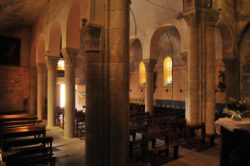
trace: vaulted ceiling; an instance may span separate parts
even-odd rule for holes
[[[34,23],[40,14],[48,0],[0,0],[0,29],[1,31],[7,29],[11,27],[30,26]]]

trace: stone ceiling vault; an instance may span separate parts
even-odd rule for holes
[[[2,31],[11,27],[31,26],[36,20],[40,14],[45,5],[48,0],[0,0],[0,31]]]

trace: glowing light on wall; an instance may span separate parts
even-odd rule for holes
[[[172,83],[172,58],[170,56],[166,56],[168,57],[164,58],[163,63],[163,82],[164,86],[165,86]]]
[[[65,68],[64,59],[63,61],[62,59],[58,61],[57,66],[57,70],[58,70],[62,71],[66,69]]]
[[[65,107],[65,84],[60,84],[60,106],[61,108]]]
[[[139,65],[139,85],[142,86],[146,84],[146,71],[145,64],[142,62],[140,62]]]

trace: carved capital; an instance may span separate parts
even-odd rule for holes
[[[143,59],[143,63],[145,64],[146,71],[149,72],[153,72],[155,66],[157,62],[157,60],[151,59],[145,59],[144,61]]]
[[[220,15],[219,11],[212,9],[203,9],[205,13],[205,21],[207,26],[216,26],[216,24],[219,19],[219,13]]]
[[[41,73],[45,73],[45,67],[46,69],[45,64],[46,63],[38,63],[36,67],[37,67],[37,72],[43,74]]]
[[[100,52],[101,48],[101,42],[100,37],[101,39],[101,33],[103,28],[102,27],[98,25],[92,24],[88,24],[82,27],[81,32],[81,47],[86,53],[91,52]]]
[[[46,58],[45,56],[47,63],[47,69],[50,70],[56,70],[57,66],[57,63],[59,59],[59,57],[50,55],[49,53],[46,53]]]
[[[62,52],[65,64],[65,67],[73,66],[75,65],[75,61],[76,57],[79,53],[79,49],[69,48],[65,48],[60,51]]]

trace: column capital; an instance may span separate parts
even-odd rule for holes
[[[36,68],[37,66],[37,72],[40,73],[44,73],[45,71],[45,67],[46,69],[45,64],[46,63],[37,63]]]
[[[219,19],[220,12],[218,10],[212,9],[203,9],[202,9],[204,13],[205,11],[205,22],[207,26],[216,26],[217,22]]]
[[[86,23],[86,21],[81,30],[81,48],[87,53],[100,52],[101,48],[101,35],[103,27],[99,25],[91,23]]]
[[[145,65],[146,71],[151,72],[153,72],[155,66],[157,62],[157,60],[153,59],[144,59],[143,62]]]
[[[51,54],[46,53],[45,60],[46,58],[47,64],[47,69],[50,70],[56,70],[58,59],[59,61],[59,57],[50,55]]]
[[[74,65],[76,57],[79,53],[79,49],[71,48],[65,48],[60,51],[62,52],[65,64],[65,66]]]

